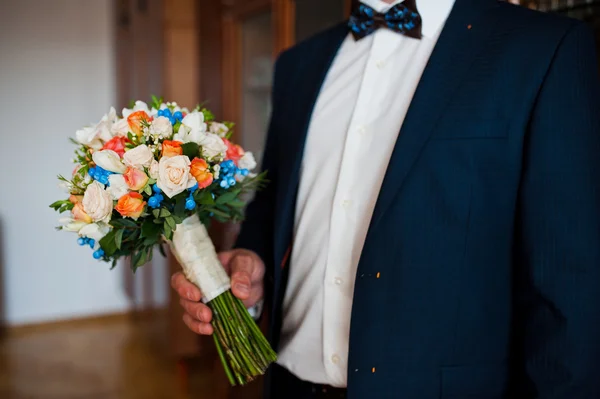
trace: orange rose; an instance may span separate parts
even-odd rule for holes
[[[69,200],[72,204],[77,204],[82,202],[84,196],[82,195],[70,195]]]
[[[228,140],[223,138],[223,142],[226,144],[227,148],[226,156],[225,160],[232,160],[237,165],[238,161],[241,159],[244,154],[244,151],[241,146],[233,144]]]
[[[126,137],[122,137],[118,136],[113,138],[110,141],[106,142],[102,150],[106,150],[107,149],[115,151],[118,155],[122,158],[125,152],[125,144],[131,141]]]
[[[145,111],[136,111],[129,115],[127,119],[129,127],[130,127],[131,131],[139,137],[143,134],[143,125],[148,124],[154,119],[148,115]]]
[[[114,208],[124,217],[130,217],[136,219],[141,215],[144,210],[146,203],[143,199],[143,197],[140,193],[134,192],[130,192],[119,199],[116,207]]]
[[[208,169],[208,165],[206,161],[202,159],[198,158],[194,158],[191,164],[190,168],[190,172],[198,182],[198,188],[203,189],[211,185],[213,181],[213,177],[212,173]]]
[[[92,218],[85,212],[82,204],[77,202],[72,210],[72,212],[74,220],[79,221],[86,223],[92,223]]]
[[[128,186],[131,190],[138,191],[145,187],[149,179],[147,175],[142,171],[136,168],[132,167],[128,167],[126,171],[123,175],[125,181]]]
[[[179,155],[182,155],[183,153],[182,143],[178,141],[174,141],[166,140],[162,142],[162,157],[171,157]]]

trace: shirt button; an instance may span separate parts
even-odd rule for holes
[[[331,358],[332,363],[334,364],[338,364],[340,361],[340,357],[336,354],[334,354]]]
[[[348,209],[352,204],[352,201],[348,200],[343,200],[341,204],[344,209]]]
[[[367,133],[367,129],[366,127],[361,125],[357,128],[357,132],[361,135],[366,135]]]
[[[376,66],[379,70],[380,69],[384,68],[386,63],[384,62],[386,61],[381,60],[377,60],[376,62]]]
[[[341,278],[335,278],[334,281],[335,284],[338,285],[342,285],[343,281]]]

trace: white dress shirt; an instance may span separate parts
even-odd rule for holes
[[[343,43],[327,75],[317,100],[309,127],[302,166],[295,218],[295,228],[289,280],[284,301],[282,339],[278,363],[303,380],[340,387],[347,387],[347,365],[351,311],[356,271],[374,208],[394,146],[418,83],[455,0],[417,0],[418,10],[422,17],[423,39],[417,40],[383,28],[357,42],[349,34]],[[402,0],[389,4],[380,0],[362,1],[379,12],[385,12]]]

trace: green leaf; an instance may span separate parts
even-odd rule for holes
[[[184,216],[174,215],[172,215],[173,218],[176,224],[181,224],[183,221],[184,220]]]
[[[199,154],[199,146],[198,144],[193,142],[189,142],[182,145],[183,153],[183,155],[188,156],[189,159],[192,160]]]
[[[160,225],[154,223],[149,220],[146,220],[142,225],[141,236],[142,238],[146,238],[157,239],[160,235],[161,232]]]
[[[161,96],[160,98],[155,96],[156,95],[152,95],[151,98],[152,98],[152,102],[151,106],[156,109],[158,110],[163,102],[164,102],[164,100]]]
[[[121,249],[123,236],[124,230],[122,229],[118,229],[120,230],[116,230],[115,239],[115,244],[117,248],[118,249],[120,250]]]
[[[126,218],[123,218],[119,219],[112,219],[110,223],[110,225],[114,226],[115,227],[129,227],[133,228],[137,227],[137,223],[134,220]]]
[[[176,197],[176,201],[174,210],[174,214],[176,215],[183,216],[185,213],[185,208],[186,198],[185,194]]]
[[[201,205],[206,205],[210,206],[215,205],[215,201],[212,196],[211,192],[207,190],[198,190],[194,195],[194,200]],[[184,207],[185,205],[185,200],[184,202]]]
[[[162,256],[166,258],[167,257],[166,252],[164,246],[165,245],[159,244],[158,247],[160,252]]]
[[[216,204],[219,205],[225,204],[233,200],[239,195],[240,191],[241,190],[235,190],[228,192],[216,198]]]
[[[160,209],[155,209],[152,211],[152,215],[153,214],[155,218],[159,218],[160,216]]]
[[[171,213],[168,209],[164,208],[161,208],[159,217],[166,217],[171,215]]]
[[[165,222],[163,227],[164,229],[164,234],[166,239],[168,240],[172,240],[172,233],[173,235],[172,229],[168,223],[166,222]]]
[[[215,118],[213,113],[207,109],[205,108],[204,108],[200,111],[203,113],[205,122],[209,122],[214,120]]]
[[[135,272],[137,268],[138,268],[146,264],[147,257],[147,253],[145,249],[146,248],[141,249],[135,253],[132,259],[132,267],[134,271]]]
[[[128,132],[127,135],[128,139],[132,141],[134,141],[134,137],[132,133],[133,132]]]
[[[174,218],[171,216],[170,216],[165,219],[166,223],[170,226],[172,230],[175,230],[176,228],[176,224]]]
[[[181,126],[181,122],[179,121],[177,121],[173,127],[173,131],[174,133],[178,133]]]
[[[149,184],[148,184],[144,187],[143,192],[145,192],[148,196],[152,196],[152,190]]]
[[[215,217],[225,218],[229,218],[231,216],[226,212],[224,212],[219,210],[215,208],[209,208],[206,210],[214,214]]]
[[[146,263],[150,262],[153,258],[153,252],[154,254],[153,247],[153,246],[148,248],[147,255]]]
[[[246,202],[239,199],[235,199],[226,204],[229,205],[231,207],[237,208],[241,208],[245,207],[246,203]]]
[[[117,247],[115,241],[116,231],[118,230],[114,229],[113,229],[104,237],[100,240],[100,245],[103,250],[104,250],[105,254],[105,256],[110,257],[116,252],[118,248]]]

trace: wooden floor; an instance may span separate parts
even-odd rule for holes
[[[189,383],[187,389],[183,389],[178,376],[176,361],[167,355],[167,321],[164,315],[160,317],[118,317],[87,322],[67,323],[42,327],[26,328],[7,332],[0,341],[0,398],[5,399],[209,399],[223,399],[227,394],[217,393],[219,379],[214,376],[214,363],[197,360],[189,361]]]

